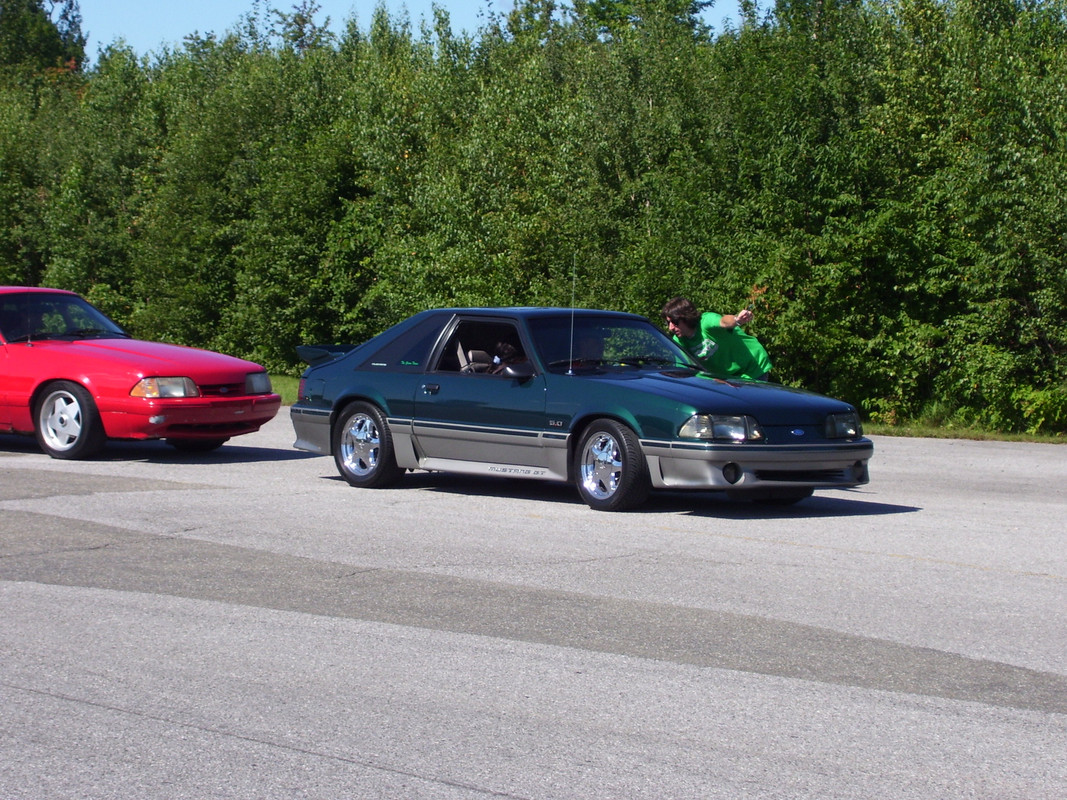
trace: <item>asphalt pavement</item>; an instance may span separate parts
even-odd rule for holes
[[[0,438],[0,798],[1006,798],[1067,798],[1067,549],[1065,545],[1067,450],[1063,446],[878,437],[868,487],[822,492],[790,509],[769,509],[705,494],[658,493],[639,511],[612,515],[589,510],[571,486],[412,472],[388,490],[355,490],[338,477],[331,459],[295,451],[287,410],[263,430],[206,455],[181,454],[160,443],[112,443],[98,461],[64,462],[41,455],[32,439]]]

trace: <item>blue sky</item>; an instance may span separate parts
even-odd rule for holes
[[[240,18],[252,10],[254,0],[79,0],[83,31],[88,37],[87,55],[94,62],[99,48],[122,38],[139,56],[158,49],[163,44],[180,45],[185,36],[194,32],[222,34],[236,26]],[[453,29],[473,31],[481,27],[490,8],[504,13],[513,7],[513,0],[437,0],[437,4],[449,12]],[[366,29],[380,0],[318,0],[320,21],[328,15],[333,30],[340,30],[347,19],[354,15],[360,27]],[[391,14],[399,15],[406,9],[416,29],[421,18],[430,19],[433,0],[383,0]],[[707,22],[719,29],[723,17],[730,17],[735,25],[738,21],[737,0],[717,0],[716,4],[705,16]],[[270,0],[266,5],[289,11],[297,4],[297,0]]]

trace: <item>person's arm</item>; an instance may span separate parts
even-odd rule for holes
[[[720,320],[720,325],[725,328],[732,328],[737,326],[746,324],[752,320],[753,316],[752,311],[746,308],[734,315],[723,315]]]

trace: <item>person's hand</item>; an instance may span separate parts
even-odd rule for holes
[[[746,308],[735,315],[736,324],[741,325],[747,324],[749,322],[753,319],[753,315],[752,311]]]

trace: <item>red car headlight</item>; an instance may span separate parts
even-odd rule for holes
[[[272,385],[269,375],[265,372],[256,372],[247,374],[245,382],[245,390],[247,395],[269,394],[272,390]]]
[[[154,399],[167,398],[196,397],[200,395],[197,385],[192,379],[184,377],[155,377],[141,379],[130,391],[130,396]]]

